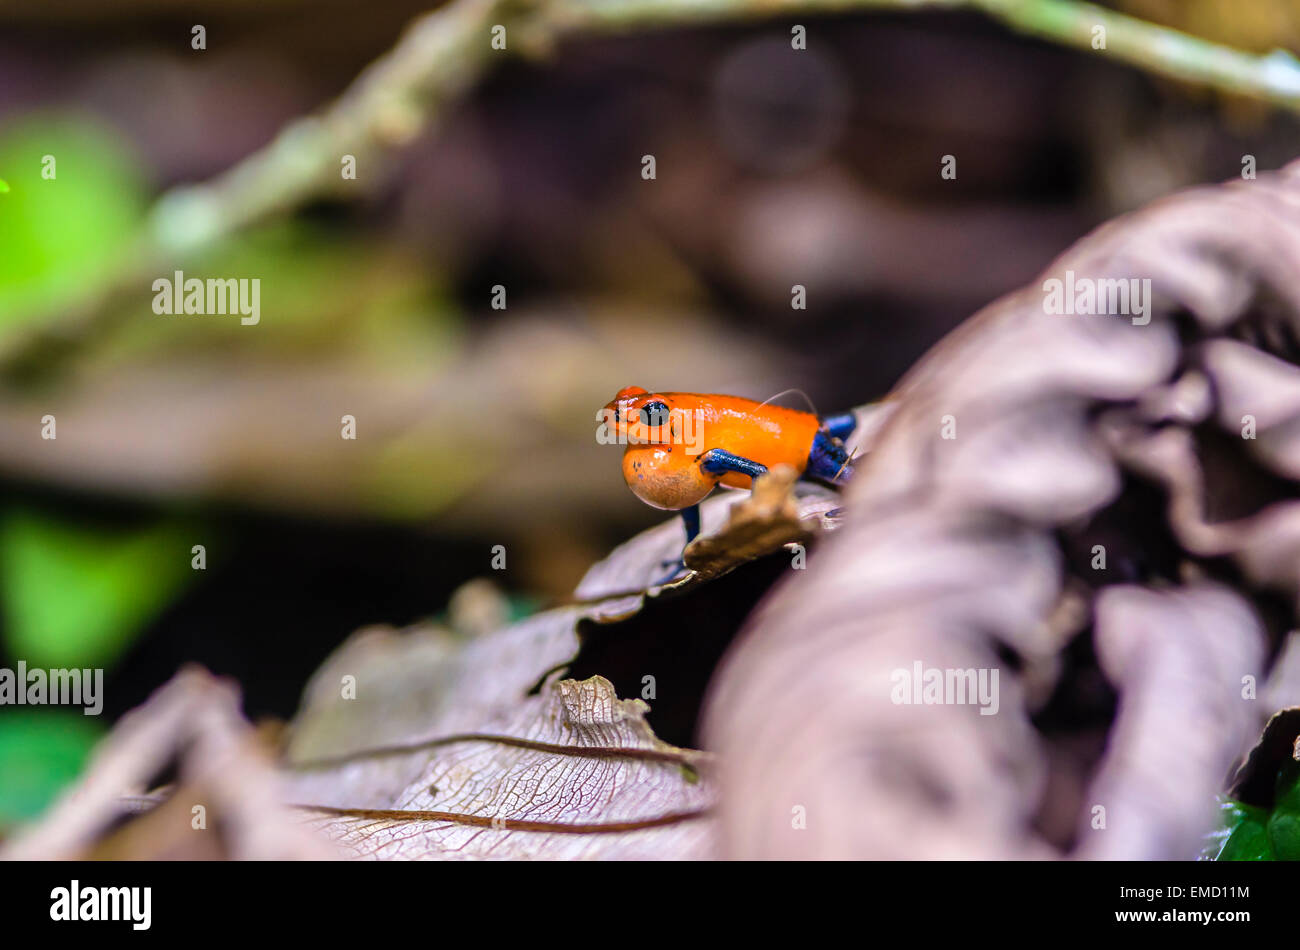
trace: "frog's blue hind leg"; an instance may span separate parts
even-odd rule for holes
[[[821,418],[821,427],[832,437],[844,440],[857,428],[857,418],[854,412],[846,412],[828,416]]]
[[[819,431],[815,437],[804,474],[807,477],[838,484],[847,482],[852,478],[853,470],[848,452],[842,443],[825,431]]]

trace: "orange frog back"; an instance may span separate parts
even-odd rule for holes
[[[814,413],[766,404],[740,397],[718,394],[662,393],[670,405],[698,415],[704,451],[715,448],[755,461],[769,468],[779,464],[790,465],[802,474],[807,465],[809,452],[820,423]],[[723,485],[746,488],[751,487],[751,477],[737,473],[729,473],[720,480]]]

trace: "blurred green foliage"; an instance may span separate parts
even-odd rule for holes
[[[462,325],[458,311],[433,273],[418,257],[387,241],[364,235],[343,234],[322,225],[292,219],[267,223],[155,275],[172,280],[176,269],[187,279],[216,277],[259,280],[261,321],[254,327],[243,325],[237,315],[157,315],[151,310],[155,292],[146,284],[112,337],[99,344],[91,358],[102,364],[155,358],[164,352],[169,360],[210,361],[226,356],[293,366],[328,364],[358,366],[387,373],[403,370],[427,376],[458,355]]]
[[[254,227],[232,241],[187,256],[174,265],[188,277],[261,278],[261,322],[253,333],[234,316],[154,314],[149,282],[117,305],[130,308],[80,359],[79,372],[91,378],[160,363],[183,367],[266,367],[279,374],[326,366],[341,379],[368,378],[401,379],[413,392],[460,354],[464,327],[458,308],[420,254],[376,235],[345,232],[312,220],[289,218]],[[41,320],[61,320],[76,303],[93,299],[130,265],[148,204],[147,170],[111,130],[74,115],[29,116],[0,127],[0,337]],[[0,629],[7,658],[40,668],[109,668],[198,575],[189,567],[194,539],[213,537],[178,515],[143,524],[111,527],[51,508],[0,508]],[[76,709],[0,710],[0,828],[38,813],[81,768],[87,751],[103,728]],[[363,485],[401,513],[430,508],[430,481],[424,469],[390,457],[404,442],[375,460],[374,486]],[[446,481],[459,485],[469,476],[456,467]],[[411,434],[422,451],[427,439]]]
[[[190,565],[191,540],[196,533],[173,522],[126,530],[95,528],[28,510],[13,510],[0,519],[0,577],[7,652],[33,666],[57,668],[84,668],[111,665],[143,625],[163,609],[194,575]]]
[[[97,718],[86,716],[79,710],[41,708],[37,709],[9,709],[0,714],[0,797],[0,832],[19,822],[36,816],[49,804],[61,788],[75,778],[83,767],[91,749],[106,730]]]
[[[58,317],[63,308],[93,294],[129,253],[147,204],[143,177],[118,135],[79,116],[29,116],[0,130],[0,335],[43,317]],[[0,517],[0,584],[7,655],[30,666],[91,668],[108,665],[188,578],[188,548],[174,525],[124,532],[89,529],[30,511],[12,510]],[[105,726],[74,709],[4,709],[0,722],[0,829],[38,814],[78,772]]]
[[[0,517],[0,594],[2,598],[6,654],[32,668],[108,668],[135,639],[148,622],[191,581],[190,540],[197,532],[171,520],[142,528],[122,529],[95,528],[40,512],[14,508]],[[4,709],[0,719],[0,827],[38,815],[63,786],[77,777],[90,749],[106,728],[77,710],[47,707],[38,709]]]
[[[92,292],[118,265],[129,249],[145,209],[145,192],[141,176],[118,137],[85,119],[27,118],[20,124],[0,129],[0,176],[8,183],[0,200],[0,332],[55,310]]]

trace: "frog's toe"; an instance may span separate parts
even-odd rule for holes
[[[669,583],[681,577],[690,571],[685,564],[681,557],[673,559],[666,559],[660,562],[660,569],[668,569],[668,573],[659,579],[653,582],[650,586],[661,586]]]

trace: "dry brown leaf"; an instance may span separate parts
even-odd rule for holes
[[[581,681],[558,678],[580,654],[580,621],[605,625],[628,619],[648,601],[645,585],[658,578],[681,543],[681,524],[675,520],[635,537],[593,568],[576,591],[582,603],[550,610],[486,636],[465,640],[439,630],[365,631],[338,650],[313,678],[294,726],[289,752],[295,801],[351,812],[320,811],[315,823],[356,856],[416,858],[480,857],[655,858],[711,857],[716,853],[712,819],[706,815],[717,797],[705,755],[658,741],[645,719],[646,703],[618,698],[610,681],[598,675]],[[792,479],[778,475],[748,503],[747,496],[723,495],[704,504],[704,518],[720,573],[782,548],[792,530],[807,538],[807,523],[835,504],[835,493],[806,485],[795,500]],[[685,599],[708,579],[694,574],[689,583],[661,590]],[[723,511],[734,504],[741,510],[719,527]],[[355,687],[355,699],[343,698],[348,683]]]
[[[847,493],[848,517],[806,573],[792,574],[760,609],[721,671],[709,700],[705,745],[720,756],[723,854],[732,857],[1016,857],[1058,854],[1175,858],[1195,856],[1214,819],[1213,796],[1263,714],[1247,684],[1264,682],[1284,632],[1298,623],[1300,519],[1296,480],[1300,422],[1295,394],[1300,335],[1300,163],[1272,176],[1182,194],[1103,227],[1068,251],[1036,283],[987,307],[930,351],[892,394],[895,407]],[[900,706],[890,702],[890,672],[917,662],[936,669],[996,669],[1001,675],[1001,708],[987,717],[970,705]],[[1151,278],[1152,321],[1048,314],[1042,281],[1071,271],[1077,278]],[[1269,695],[1299,699],[1300,681],[1273,673]],[[1243,414],[1254,416],[1259,438],[1242,439]],[[946,417],[956,425],[956,439],[943,438]]]
[[[238,689],[198,668],[186,668],[135,710],[124,716],[96,751],[84,776],[34,825],[6,843],[0,854],[3,859],[195,859],[221,857],[236,859],[320,859],[338,857],[340,852],[304,827],[299,816],[286,803],[285,785],[251,726],[240,716]],[[180,789],[143,797],[144,785],[171,764],[177,767]],[[144,811],[144,817],[117,828],[122,817]]]
[[[471,734],[449,735],[413,750],[300,774],[294,786],[306,801],[339,804],[344,811],[311,809],[321,830],[357,857],[416,859],[470,858],[625,859],[704,858],[714,854],[708,810],[714,802],[713,783],[695,767],[702,756],[658,741],[645,721],[646,705],[639,700],[618,700],[609,681],[595,677],[584,681],[563,680],[518,703],[508,714]],[[409,771],[407,783],[394,795],[374,796],[372,772],[391,775],[399,763]],[[384,806],[356,812],[356,801],[381,796]]]

